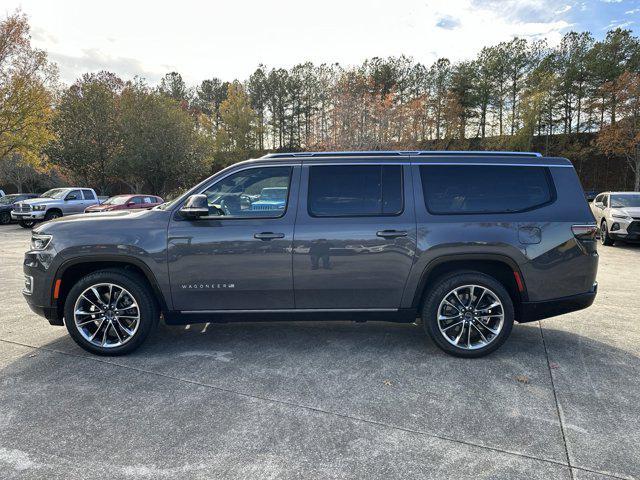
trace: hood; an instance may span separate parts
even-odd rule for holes
[[[32,198],[34,199],[29,199],[18,202],[17,203],[32,205],[43,205],[63,202],[64,200],[60,199],[44,198]]]
[[[76,231],[81,232],[92,225],[108,226],[109,228],[120,229],[126,229],[131,222],[142,221],[153,216],[167,216],[170,212],[151,210],[115,210],[117,211],[96,212],[86,213],[79,215],[74,215],[64,216],[54,220],[42,223],[32,230],[36,233],[48,233],[61,230],[74,232]]]
[[[86,208],[85,211],[97,212],[106,211],[117,209],[116,208],[117,206],[113,205],[94,205]]]

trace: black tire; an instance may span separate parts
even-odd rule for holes
[[[24,220],[20,219],[18,223],[22,228],[29,229],[33,228],[33,227],[36,223],[36,221],[34,220]]]
[[[602,245],[607,246],[613,246],[615,242],[615,239],[610,236],[607,225],[606,220],[603,220],[601,223],[600,233],[601,241]]]
[[[59,218],[63,216],[61,212],[57,210],[51,210],[46,213],[44,219],[45,221],[49,221],[54,219]]]
[[[494,351],[504,343],[510,334],[514,320],[514,311],[513,302],[509,294],[503,285],[493,277],[476,271],[455,271],[436,280],[432,288],[427,291],[423,304],[422,315],[423,328],[439,348],[451,355],[466,358],[476,358],[484,356]],[[504,317],[502,327],[498,334],[490,338],[487,345],[474,349],[467,349],[456,346],[445,339],[445,334],[440,331],[438,317],[441,302],[455,289],[467,285],[474,285],[483,287],[498,298],[502,304]],[[472,330],[471,325],[467,328],[473,332],[477,332],[477,326]],[[465,326],[453,328],[460,330]]]
[[[10,223],[11,221],[11,216],[9,212],[0,212],[0,225],[6,225]]]
[[[83,276],[71,289],[66,298],[64,309],[65,324],[69,333],[76,343],[84,349],[97,355],[114,356],[130,353],[139,347],[157,324],[159,319],[159,312],[151,290],[146,280],[139,275],[121,270],[103,270]],[[83,336],[75,322],[74,309],[79,296],[91,286],[104,283],[110,283],[124,288],[132,295],[139,308],[140,318],[137,330],[126,343],[119,346],[103,347],[93,344]]]

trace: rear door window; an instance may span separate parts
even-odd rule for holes
[[[308,210],[311,216],[320,217],[361,216],[382,216],[397,215],[401,213],[403,209],[402,176],[402,165],[328,165],[326,166],[311,166],[309,173]]]
[[[95,195],[92,190],[85,189],[83,190],[82,190],[84,197],[84,199],[89,200],[94,200],[96,199]]]
[[[431,214],[462,214],[507,213],[525,211],[550,203],[555,198],[555,191],[552,185],[547,167],[527,166],[472,165],[422,165],[420,168],[425,204]]]

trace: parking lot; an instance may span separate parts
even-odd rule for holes
[[[444,354],[425,337],[420,326],[368,322],[252,323],[161,327],[143,347],[130,356],[111,358],[90,356],[74,344],[63,327],[53,327],[29,310],[22,298],[22,256],[28,245],[29,232],[16,225],[0,227],[0,478],[6,478],[415,478],[483,478],[574,479],[640,478],[640,246],[600,247],[599,296],[588,310],[516,327],[507,343],[491,357],[464,361]]]

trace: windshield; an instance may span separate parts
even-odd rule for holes
[[[115,197],[111,197],[102,203],[104,205],[121,205],[125,204],[129,197],[130,196],[113,196]]]
[[[20,195],[17,195],[13,194],[11,195],[7,195],[3,197],[0,198],[0,205],[8,205],[13,203],[16,199],[20,197]]]
[[[60,199],[64,197],[68,191],[67,189],[63,189],[60,188],[56,189],[52,189],[47,191],[41,195],[40,196],[41,198],[45,198]]]
[[[636,207],[640,207],[640,194],[627,194],[623,195],[611,195],[611,208],[621,208]]]

